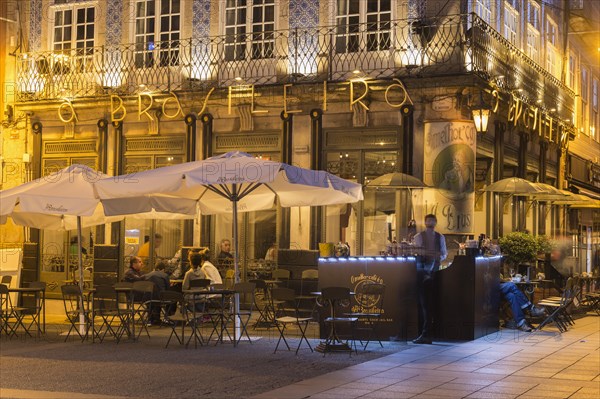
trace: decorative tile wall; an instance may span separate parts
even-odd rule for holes
[[[42,0],[31,0],[30,4],[29,37],[28,47],[29,45],[29,51],[39,51],[41,47],[42,17],[43,8],[42,7]]]
[[[210,0],[193,0],[193,9],[192,26],[193,38],[205,37],[209,35],[210,8]]]
[[[289,11],[289,25],[291,29],[300,28],[317,27],[319,22],[319,0],[290,0]],[[326,6],[327,1],[321,0]]]
[[[132,21],[122,21],[123,5],[123,0],[111,0],[103,3],[106,13],[106,34],[105,43],[107,47],[114,46],[118,46],[121,42],[123,23]]]

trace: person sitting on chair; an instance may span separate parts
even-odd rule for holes
[[[124,281],[129,282],[141,281],[145,280],[144,274],[141,271],[143,267],[143,262],[141,258],[137,256],[131,256],[130,259],[130,265],[129,269],[125,272],[124,277]]]
[[[500,292],[510,305],[514,321],[516,324],[518,330],[526,332],[530,332],[534,329],[527,321],[525,317],[525,311],[534,317],[539,317],[545,315],[545,309],[537,307],[531,303],[519,288],[512,282],[500,282]]]
[[[216,267],[209,261],[209,248],[201,248],[199,252],[202,258],[202,262],[201,271],[207,278],[211,280],[211,285],[218,284],[222,284],[222,279],[220,274]]]
[[[160,293],[169,289],[170,283],[169,276],[165,273],[166,265],[163,261],[156,264],[156,265],[154,270],[144,276],[146,280],[153,282],[155,286],[154,294],[152,299],[159,299]],[[152,304],[151,309],[151,315],[150,320],[152,325],[161,325],[161,314],[160,315],[161,306]],[[172,322],[166,318],[162,321],[163,324],[172,324]],[[165,309],[166,314],[172,314],[171,309]]]
[[[182,290],[190,290],[190,281],[197,279],[203,279],[207,277],[202,271],[200,267],[203,261],[203,256],[198,252],[191,252],[189,256],[189,262],[190,260],[191,267],[186,273],[183,280],[182,286]]]

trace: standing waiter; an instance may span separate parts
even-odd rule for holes
[[[441,233],[435,231],[435,227],[437,223],[437,217],[433,214],[429,214],[425,216],[425,230],[415,235],[414,240],[416,246],[421,248],[421,253],[417,258],[417,279],[418,299],[419,321],[419,337],[412,341],[414,344],[432,344],[432,333],[433,310],[437,293],[437,289],[435,283],[435,275],[439,268],[440,264],[447,256],[446,239]]]

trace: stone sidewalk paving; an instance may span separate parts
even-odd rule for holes
[[[255,399],[304,398],[316,399],[383,398],[397,399],[406,398],[471,398],[475,399],[494,398],[560,398],[595,399],[600,398],[600,317],[590,315],[578,320],[566,333],[560,334],[552,327],[533,333],[506,330],[469,342],[458,343],[436,342],[432,345],[416,345],[404,351],[254,396]],[[345,356],[345,354],[329,354],[326,356]]]

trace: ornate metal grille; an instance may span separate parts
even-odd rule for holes
[[[523,95],[536,100],[540,91],[560,103],[555,108],[564,110],[564,117],[569,118],[574,106],[574,92],[474,14],[466,15],[449,15],[437,18],[413,18],[386,22],[381,29],[385,29],[385,46],[372,46],[373,26],[368,23],[354,25],[356,46],[352,52],[338,50],[336,46],[339,30],[337,26],[270,31],[269,39],[273,44],[267,57],[226,57],[232,39],[231,35],[186,39],[158,46],[147,51],[156,53],[153,59],[160,59],[160,49],[177,47],[178,51],[169,53],[178,59],[140,66],[136,63],[136,43],[108,47],[102,46],[91,48],[90,59],[84,70],[78,67],[78,55],[76,50],[61,50],[59,58],[53,51],[20,53],[17,60],[17,101],[61,98],[65,96],[84,97],[136,94],[144,84],[145,90],[160,91],[184,91],[238,85],[241,78],[245,84],[267,85],[294,82],[343,81],[355,76],[352,72],[358,69],[371,78],[380,79],[417,76],[424,77],[475,73],[485,79],[504,76],[503,86],[515,88],[518,83]],[[235,43],[245,43],[246,48],[252,48],[253,35],[245,34],[234,38]]]

